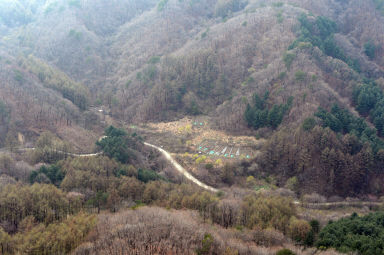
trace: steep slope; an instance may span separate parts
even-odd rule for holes
[[[99,126],[98,117],[92,113],[85,111],[87,94],[87,89],[69,79],[65,74],[48,66],[39,60],[30,58],[26,59],[22,58],[16,59],[1,51],[0,77],[2,82],[0,88],[0,99],[3,110],[2,113],[2,144],[4,144],[8,138],[8,144],[17,139],[17,132],[24,134],[26,138],[26,142],[33,140],[40,132],[49,130],[57,134],[63,139],[73,143],[76,149],[85,149],[94,143],[97,136],[85,130],[92,128],[95,124]]]
[[[219,128],[233,131],[246,129],[243,114],[246,105],[244,96],[249,99],[254,92],[262,93],[266,90],[271,90],[274,102],[285,102],[291,94],[295,99],[289,122],[302,120],[319,106],[327,106],[333,101],[350,108],[352,81],[358,81],[362,76],[352,70],[346,65],[336,59],[329,58],[321,52],[300,48],[291,53],[296,60],[287,67],[283,60],[284,54],[297,35],[296,31],[299,15],[316,9],[304,1],[288,1],[283,5],[266,4],[259,1],[249,3],[245,12],[236,14],[222,23],[220,17],[206,21],[204,26],[197,26],[198,31],[189,35],[195,39],[186,41],[172,32],[191,16],[184,6],[169,2],[168,9],[163,10],[161,14],[149,13],[145,21],[151,20],[150,15],[155,17],[160,16],[157,31],[164,31],[159,34],[147,32],[154,23],[146,24],[139,20],[128,26],[136,36],[131,37],[129,45],[134,48],[124,54],[117,66],[118,71],[111,82],[115,90],[117,85],[120,92],[115,99],[115,107],[110,104],[114,111],[123,118],[135,121],[167,119],[185,114],[211,114],[218,117],[216,123]],[[374,61],[381,59],[379,51],[374,59],[368,59],[362,48],[370,35],[366,35],[356,46],[349,41],[358,40],[353,37],[356,32],[345,31],[343,24],[348,22],[341,20],[336,23],[341,27],[341,32],[335,34],[336,41],[348,56],[359,62],[362,73],[377,79],[382,73],[382,67]],[[349,3],[356,8],[343,9],[343,5],[336,1],[328,1],[314,6],[322,5],[317,14],[325,13],[332,18],[338,16],[334,13],[326,13],[324,5],[338,13],[344,10],[346,17],[357,15],[353,11],[362,5],[358,2]],[[151,57],[167,54],[162,45],[167,42],[167,36],[172,38],[166,49],[174,52],[157,60]],[[299,71],[305,71],[308,79],[298,82],[294,74]],[[166,16],[173,16],[173,24],[166,26]],[[373,5],[366,4],[366,10],[375,13]],[[379,38],[374,38],[373,42],[379,46]],[[177,18],[177,13],[183,13],[183,19]],[[131,41],[138,37],[141,43]],[[297,100],[304,95],[307,100]],[[303,115],[303,108],[310,108]],[[211,5],[213,16],[215,5]],[[145,35],[137,32],[139,28]],[[303,88],[307,84],[311,89]],[[330,69],[339,71],[331,73]],[[375,29],[381,29],[379,24]],[[317,79],[311,82],[311,77]],[[128,31],[123,34],[131,35]]]
[[[6,47],[13,48],[12,55],[19,54],[21,49],[28,54],[32,54],[57,67],[74,79],[87,85],[92,90],[92,100],[101,101],[110,108],[116,117],[131,121],[163,120],[188,114],[212,114],[220,117],[215,121],[219,129],[233,130],[245,129],[245,122],[238,113],[245,111],[244,95],[248,100],[255,91],[271,90],[274,84],[279,90],[279,75],[285,71],[287,75],[283,82],[288,90],[272,97],[275,102],[285,102],[298,85],[291,74],[306,67],[307,71],[317,75],[319,83],[324,85],[322,91],[338,98],[341,104],[349,104],[343,98],[348,96],[344,89],[347,84],[334,74],[330,74],[327,64],[322,66],[303,55],[300,60],[301,65],[293,66],[286,70],[283,61],[284,53],[297,36],[296,30],[299,16],[303,13],[326,16],[335,21],[339,29],[334,37],[337,44],[349,56],[358,61],[362,72],[372,78],[379,78],[383,73],[382,51],[378,46],[374,57],[364,55],[364,44],[380,45],[383,40],[382,18],[373,1],[302,1],[294,0],[272,3],[264,1],[164,1],[162,6],[155,1],[140,1],[107,2],[69,1],[60,3],[54,1],[16,2],[3,9],[4,25],[11,29],[7,36]],[[314,103],[311,94],[306,91],[307,97],[317,108],[323,95],[319,95]],[[7,18],[11,12],[20,14]],[[358,15],[360,10],[370,15]],[[302,108],[302,104],[296,102],[297,108]],[[182,74],[186,68],[190,73]],[[160,91],[165,95],[157,96]],[[17,48],[10,46],[20,44]]]

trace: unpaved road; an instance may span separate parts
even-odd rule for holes
[[[205,184],[200,181],[194,177],[184,168],[175,160],[173,158],[168,152],[161,148],[157,146],[144,142],[144,144],[153,148],[154,148],[162,153],[166,158],[176,169],[178,171],[182,174],[188,179],[199,186],[207,190],[215,193],[219,191],[219,190]],[[62,153],[66,155],[77,157],[90,157],[97,156],[102,154],[102,152],[93,153],[89,154],[78,154],[60,151],[57,151],[58,153]],[[35,150],[35,148],[23,148],[18,150],[21,151]],[[100,140],[104,138],[103,136]]]
[[[153,148],[154,148],[162,153],[166,158],[176,169],[178,171],[182,174],[188,179],[197,185],[207,190],[215,193],[219,191],[218,189],[214,188],[203,183],[191,175],[187,170],[174,160],[172,156],[168,152],[161,148],[157,146],[144,142],[144,144]]]
[[[72,153],[61,151],[56,151],[54,152],[70,156],[79,157],[91,157],[100,155],[104,152],[91,153],[87,154],[80,154]],[[20,152],[35,150],[35,148],[19,148],[21,149],[16,149]]]

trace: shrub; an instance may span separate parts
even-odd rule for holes
[[[298,180],[296,176],[290,178],[286,181],[285,188],[286,188],[293,191],[296,190],[298,182]]]
[[[276,254],[277,255],[296,255],[295,253],[288,249],[283,249],[279,250]]]
[[[223,164],[223,161],[220,159],[218,159],[215,161],[215,165],[219,166]]]
[[[202,113],[201,110],[200,110],[198,105],[195,100],[192,100],[187,108],[187,113],[191,115],[195,115],[194,116],[198,115]]]
[[[311,230],[311,227],[308,222],[304,220],[300,220],[293,217],[294,218],[291,218],[289,226],[289,230],[291,238],[297,242],[302,243],[303,243],[306,239]]]
[[[278,23],[282,23],[284,19],[283,16],[282,11],[281,11],[276,15]]]
[[[197,158],[196,160],[196,164],[198,164],[202,163],[206,160],[206,156],[203,155],[203,156]]]
[[[285,78],[287,74],[286,72],[281,72],[280,74],[279,72],[278,78],[281,80]]]
[[[205,166],[206,169],[209,170],[213,169],[213,167],[214,167],[212,163],[207,163]]]
[[[22,73],[18,70],[15,70],[14,73],[14,77],[15,81],[16,81],[21,84],[24,82],[24,77]]]
[[[197,249],[196,252],[199,255],[206,255],[210,254],[211,248],[213,244],[214,240],[211,234],[205,234],[203,239],[202,242],[201,248]]]
[[[152,170],[140,169],[138,171],[138,179],[143,182],[146,183],[150,181],[152,181],[156,180],[161,179],[161,175],[160,177],[155,171]]]
[[[295,73],[295,77],[296,81],[301,82],[302,82],[306,79],[307,75],[307,73],[301,70],[299,70]]]
[[[297,56],[293,53],[286,52],[283,57],[283,60],[287,69],[289,70],[291,66],[292,63],[296,57]]]
[[[160,56],[152,56],[148,62],[150,64],[154,64],[152,65],[159,63],[161,58]]]
[[[53,166],[42,166],[39,170],[35,171],[31,171],[33,172],[30,174],[30,183],[39,182],[39,178],[38,178],[40,174],[43,174],[49,179],[50,183],[54,184],[58,187],[66,175],[62,172],[60,167],[56,165],[51,165]]]
[[[318,220],[311,220],[309,223],[314,233],[318,233],[320,230],[320,224]]]
[[[253,234],[253,240],[256,244],[268,247],[272,246],[281,245],[281,244],[286,242],[286,237],[280,232],[272,228],[268,228],[264,230],[261,229],[256,227]]]
[[[369,58],[369,59],[373,60],[375,58],[376,54],[377,46],[371,41],[370,41],[364,44],[364,52]]]
[[[252,176],[248,176],[246,179],[246,183],[248,187],[253,187],[256,183],[256,181],[254,177]]]
[[[314,128],[316,124],[316,120],[312,117],[308,118],[306,118],[303,122],[302,127],[305,131],[309,131],[313,129]]]

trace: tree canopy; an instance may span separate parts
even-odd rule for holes
[[[253,96],[253,105],[248,104],[245,113],[245,119],[250,127],[257,129],[264,127],[270,127],[275,129],[280,125],[282,121],[284,116],[291,107],[293,99],[291,96],[286,104],[276,104],[268,106],[267,102],[269,97],[269,92],[267,91],[262,98],[256,93]]]
[[[137,138],[136,140],[133,135],[131,136],[128,135],[127,132],[122,129],[116,128],[110,125],[105,131],[105,137],[95,143],[99,146],[108,157],[113,158],[122,163],[129,163],[135,156],[133,149],[136,147]]]
[[[311,20],[306,14],[302,14],[298,19],[300,24],[299,37],[290,45],[288,49],[292,49],[298,46],[300,42],[307,42],[323,51],[323,53],[327,55],[341,60],[345,62],[352,68],[356,71],[360,72],[360,65],[358,61],[347,56],[343,50],[338,46],[334,38],[334,34],[338,32],[338,28],[335,22],[326,17],[322,16],[318,16],[315,20]]]
[[[384,148],[384,143],[377,135],[377,130],[369,127],[365,121],[361,118],[356,117],[351,114],[348,110],[340,108],[338,105],[334,105],[330,112],[329,112],[322,108],[319,108],[315,115],[317,117],[321,119],[323,127],[328,127],[333,131],[345,134],[350,134],[355,136],[359,139],[362,144],[366,143],[370,144],[372,148],[375,153]]]
[[[384,250],[383,242],[384,238],[384,212],[377,212],[361,217],[357,216],[357,214],[352,214],[352,216],[339,220],[335,222],[331,222],[323,228],[319,235],[319,239],[317,243],[317,247],[328,248],[332,247],[337,249],[338,251],[347,253],[348,252],[356,251],[360,254],[365,255],[379,255],[383,254]]]

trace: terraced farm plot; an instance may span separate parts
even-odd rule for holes
[[[196,151],[196,153],[217,159],[219,158],[231,160],[251,159],[257,156],[262,145],[266,141],[263,139],[258,139],[253,136],[234,136],[219,130],[212,129],[210,126],[210,121],[208,117],[198,117],[193,119],[186,117],[178,121],[162,123],[151,123],[147,125],[152,132],[151,137],[156,136],[156,140],[152,140],[153,144],[164,146],[168,151],[175,152],[189,152]],[[182,140],[184,143],[180,144]]]
[[[220,141],[212,140],[204,140],[196,147],[198,154],[204,154],[211,157],[221,157],[229,159],[248,159],[252,158],[257,154],[250,147],[241,145],[234,143],[224,143]]]

